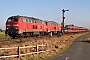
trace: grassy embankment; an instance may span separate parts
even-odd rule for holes
[[[86,39],[89,44],[90,42],[90,33]]]
[[[10,37],[6,36],[5,37],[5,32],[0,32],[0,39],[5,39]]]

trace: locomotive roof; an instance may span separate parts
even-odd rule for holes
[[[41,21],[48,22],[56,24],[60,24],[54,21],[42,20],[37,18],[25,16],[15,15],[17,16],[10,16],[13,17],[21,17],[30,19],[37,20]],[[10,17],[9,16],[9,18],[10,18]]]
[[[25,16],[16,15],[18,16],[10,16],[13,17],[19,17],[28,18],[36,20],[42,20],[37,18]]]
[[[54,21],[50,21],[49,22],[58,24],[60,24]]]
[[[75,26],[72,24],[70,25],[65,25],[68,26]]]

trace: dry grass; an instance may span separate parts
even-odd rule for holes
[[[0,39],[5,39],[10,37],[6,36],[5,37],[5,32],[0,32]]]
[[[29,42],[22,42],[22,41],[18,43],[8,44],[10,45],[4,45],[0,47],[6,47],[19,46],[29,46],[41,44],[44,43],[42,44],[47,44],[48,46],[48,48],[49,52],[41,53],[37,55],[37,54],[30,55],[26,56],[20,58],[20,60],[47,60],[52,57],[56,56],[62,53],[68,49],[72,44],[76,38],[84,34],[87,34],[85,33],[81,33],[77,34],[74,34],[64,35],[60,37],[57,37],[55,36],[49,39],[50,38],[46,38],[46,37],[42,39],[43,38],[41,38],[37,40],[38,39],[27,41]],[[18,58],[8,58],[4,60],[13,60],[11,59],[15,60],[18,60]]]
[[[89,36],[85,39],[89,42],[87,43],[90,43],[90,33]]]

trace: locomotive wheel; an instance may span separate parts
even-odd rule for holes
[[[24,34],[21,34],[20,37],[23,38],[24,38]]]
[[[13,39],[15,39],[15,36],[12,36]]]
[[[44,36],[44,32],[40,32],[40,36]]]

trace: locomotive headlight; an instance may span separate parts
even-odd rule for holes
[[[15,29],[17,29],[16,27]]]
[[[13,26],[18,26],[18,24],[13,24]]]
[[[8,29],[7,27],[6,29]]]

